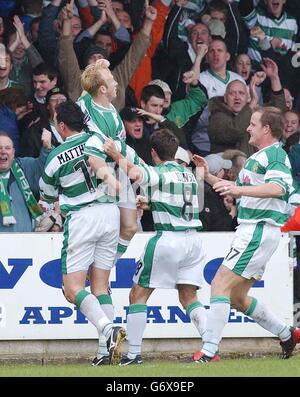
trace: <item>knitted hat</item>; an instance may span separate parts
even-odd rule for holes
[[[98,45],[90,45],[85,51],[83,55],[83,66],[86,67],[91,56],[95,54],[100,54],[104,59],[108,59],[108,55],[106,51],[101,47]]]

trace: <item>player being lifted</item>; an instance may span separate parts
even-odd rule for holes
[[[97,175],[101,178],[101,171],[103,164],[107,164],[111,173],[117,177],[116,172],[122,187],[120,194],[117,198],[117,202],[120,212],[120,218],[121,228],[117,250],[114,262],[115,263],[124,252],[136,230],[136,211],[135,196],[130,182],[125,173],[118,169],[115,162],[104,153],[103,148],[103,144],[107,136],[112,137],[124,155],[127,155],[135,161],[139,160],[132,148],[126,146],[123,137],[125,138],[125,131],[123,123],[118,113],[111,103],[112,99],[116,97],[117,91],[117,83],[108,67],[110,63],[106,60],[102,59],[88,66],[83,73],[82,78],[83,88],[92,95],[86,94],[79,102],[85,114],[89,116],[88,124],[89,128],[93,133],[85,144],[84,153],[88,158],[88,163]],[[106,341],[103,339],[99,339],[99,348],[93,364],[97,365],[107,364],[107,354]],[[105,301],[113,315],[112,297],[108,296]],[[102,188],[107,188],[103,184]]]
[[[82,74],[81,83],[83,89],[88,92],[78,99],[78,104],[89,119],[87,122],[89,130],[97,132],[101,137],[110,137],[120,143],[125,142],[126,136],[125,128],[121,118],[111,102],[117,95],[117,84],[112,74],[108,68],[110,64],[107,60],[102,59],[93,64],[89,65]],[[123,187],[118,204],[120,211],[120,235],[117,253],[115,260],[116,261],[121,257],[126,250],[132,238],[137,230],[137,216],[135,198],[130,182],[124,173],[120,171],[119,179]],[[145,2],[145,22],[147,29],[151,28],[157,16],[157,11],[155,7],[149,6],[149,2]],[[94,150],[89,159],[94,169],[98,167],[97,162],[97,152]],[[129,157],[132,161],[134,159]]]
[[[105,356],[100,362],[109,364],[114,363],[118,350],[119,345],[125,337],[125,329],[113,326],[113,308],[108,289],[110,271],[114,264],[119,235],[119,209],[107,192],[103,185],[107,184],[114,190],[119,190],[119,184],[112,175],[104,160],[96,175],[91,169],[87,161],[87,157],[84,153],[84,147],[90,135],[86,132],[85,117],[79,106],[72,102],[66,102],[58,105],[56,109],[56,128],[64,140],[62,144],[51,151],[46,162],[45,170],[40,181],[40,189],[42,198],[47,201],[52,202],[59,198],[60,209],[66,218],[64,225],[64,239],[61,253],[64,293],[67,300],[75,304],[91,323],[96,327],[99,334],[99,339],[105,342]],[[90,280],[91,294],[85,289],[86,279],[88,271]],[[98,185],[99,178],[105,182]],[[94,364],[100,364],[96,357]]]

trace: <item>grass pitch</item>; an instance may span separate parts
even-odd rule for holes
[[[111,366],[91,367],[90,363],[70,364],[45,365],[19,364],[0,364],[0,377],[116,377],[180,377],[284,377],[300,377],[300,356],[295,356],[288,360],[281,360],[277,357],[271,357],[231,359],[223,359],[220,363],[200,364],[178,361],[153,361],[145,362],[141,365],[133,365],[125,367]]]

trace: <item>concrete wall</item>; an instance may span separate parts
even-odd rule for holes
[[[27,341],[19,340],[17,341],[0,341],[0,361],[36,362],[41,364],[53,362],[72,362],[89,361],[94,357],[97,349],[97,340],[53,340]],[[200,350],[201,344],[200,339],[148,339],[144,341],[142,350],[144,359],[189,359],[194,351]],[[223,356],[257,356],[280,353],[279,341],[274,338],[224,338],[221,343],[220,351]],[[122,347],[122,352],[127,352],[127,341]]]

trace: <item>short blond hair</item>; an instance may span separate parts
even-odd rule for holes
[[[100,86],[105,85],[103,86],[107,87],[106,82],[103,77],[102,72],[105,70],[109,70],[109,65],[110,65],[109,61],[104,59],[99,59],[101,60],[97,60],[94,64],[91,64],[87,66],[82,74],[81,78],[81,82],[82,88],[86,91],[92,96],[96,94]]]

